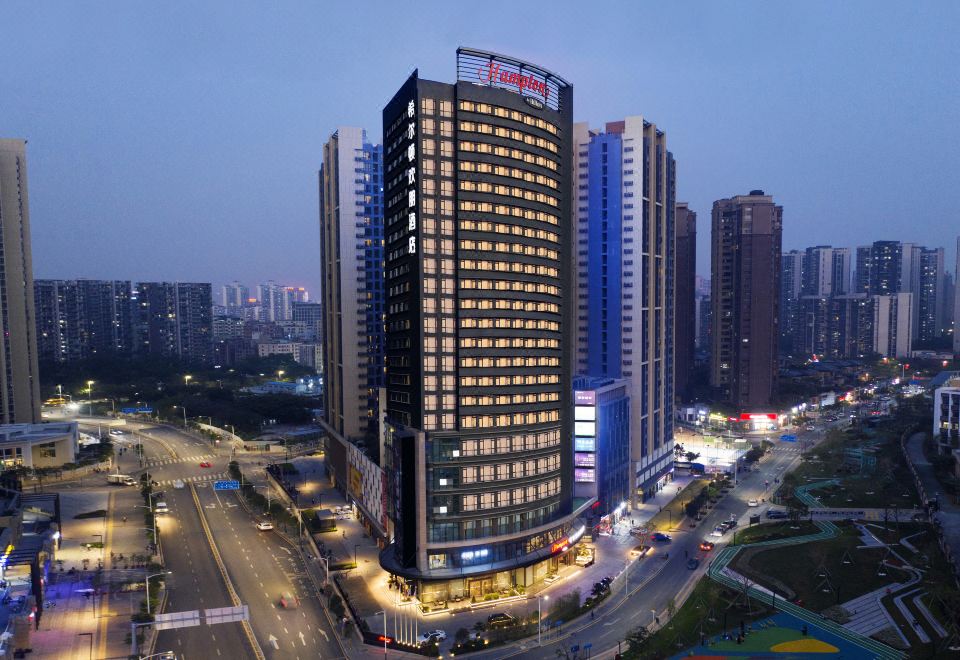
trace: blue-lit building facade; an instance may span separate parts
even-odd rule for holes
[[[379,540],[385,540],[388,525],[382,510],[383,494],[368,486],[382,460],[380,436],[380,394],[384,386],[385,328],[383,177],[383,147],[370,142],[365,131],[357,127],[338,127],[325,144],[319,178],[323,362],[324,368],[324,417],[321,423],[327,434],[327,470],[334,484],[356,503],[369,532]]]
[[[604,130],[592,130],[585,124],[574,125],[574,148],[577,236],[574,256],[576,277],[576,371],[579,376],[627,381],[630,487],[628,505],[640,504],[661,489],[670,480],[673,466],[674,334],[675,165],[663,132],[639,116],[605,124]],[[598,488],[607,479],[598,463],[597,472]],[[605,444],[598,424],[598,447]],[[613,498],[604,505],[613,508],[620,503]],[[617,478],[613,477],[607,485],[613,488]]]
[[[576,485],[595,483],[595,493],[598,503],[597,510],[605,515],[630,502],[632,489],[630,451],[630,381],[625,379],[595,378],[583,376],[574,379],[575,419],[575,439],[574,472]]]

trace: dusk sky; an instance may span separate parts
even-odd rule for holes
[[[678,197],[698,212],[698,273],[709,276],[710,209],[713,200],[762,188],[784,206],[784,250],[822,243],[848,247],[885,238],[946,247],[950,269],[960,228],[960,40],[960,2],[726,2],[524,3],[212,2],[5,2],[0,6],[0,137],[27,138],[35,277],[225,282],[237,278],[251,285],[270,279],[316,290],[320,279],[317,176],[323,143],[338,125],[361,125],[379,142],[381,107],[416,67],[423,77],[452,83],[459,44],[505,53],[542,65],[573,82],[575,119],[594,125],[639,114],[663,129],[679,165]]]

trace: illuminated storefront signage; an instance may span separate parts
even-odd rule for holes
[[[545,105],[542,101],[534,97],[525,97],[524,99],[527,104],[532,107],[536,109],[540,110],[544,109]]]
[[[533,64],[495,53],[460,47],[457,51],[457,76],[458,80],[475,84],[500,88],[521,95],[529,106],[538,110],[546,108],[559,111],[561,102],[561,92],[570,85],[558,76]]]
[[[596,462],[594,453],[586,452],[575,452],[575,459],[574,463],[575,467],[588,467],[590,468],[595,467]]]
[[[595,391],[574,391],[574,402],[576,406],[596,406],[596,395]]]
[[[768,420],[777,421],[777,413],[741,413],[738,421],[757,421]]]
[[[569,550],[570,542],[568,538],[564,538],[552,544],[551,549],[551,553],[554,554],[566,551],[568,548]]]
[[[596,479],[596,472],[594,468],[575,468],[574,474],[576,483],[594,483]]]

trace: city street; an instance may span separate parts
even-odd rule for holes
[[[207,520],[241,601],[249,606],[252,627],[267,659],[337,658],[343,656],[320,602],[320,596],[306,573],[299,555],[274,531],[257,531],[253,520],[232,492],[217,492],[208,486],[197,490]],[[298,608],[282,608],[279,602],[282,594],[288,594],[300,602]]]

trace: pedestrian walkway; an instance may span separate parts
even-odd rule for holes
[[[209,461],[217,457],[213,454],[202,454],[176,458],[154,459],[148,460],[144,462],[143,467],[145,468],[176,464],[189,463],[197,463]]]
[[[897,625],[881,603],[881,599],[888,593],[901,589],[903,585],[899,583],[894,583],[845,602],[840,606],[851,615],[851,619],[843,625],[848,629],[866,637],[871,636],[886,628],[891,627],[897,630]]]
[[[200,484],[213,481],[230,479],[228,472],[220,472],[218,473],[211,473],[195,476],[188,476],[162,480],[157,481],[159,487],[166,487],[173,486],[175,482],[179,481],[185,484],[190,483]]]
[[[933,467],[924,455],[923,444],[926,434],[922,432],[912,434],[905,444],[905,450],[916,477],[919,482],[921,495],[926,499],[937,499],[940,509],[933,514],[933,519],[940,522],[940,532],[945,543],[945,552],[952,563],[955,558],[960,558],[960,506],[956,502],[953,497],[945,494],[942,486],[936,477]]]

